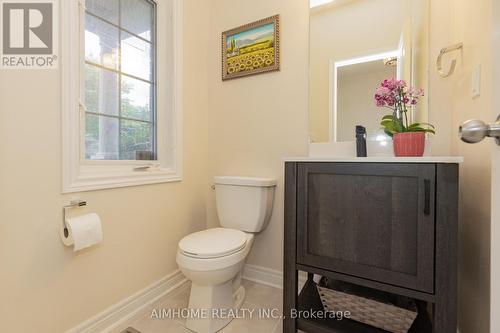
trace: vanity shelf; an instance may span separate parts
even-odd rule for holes
[[[299,329],[306,332],[370,333],[387,332],[382,330],[347,319],[315,319],[289,316],[293,310],[324,310],[311,277],[315,274],[365,287],[411,298],[419,304],[419,315],[410,333],[456,333],[458,183],[458,163],[451,159],[437,162],[428,159],[421,161],[390,162],[322,161],[286,161],[285,166],[285,194],[284,333],[292,333]],[[301,293],[298,293],[298,271],[308,272],[309,278]]]
[[[387,333],[387,331],[370,326],[348,319],[337,320],[335,319],[319,319],[301,318],[297,320],[297,328],[306,332],[329,333],[333,332],[338,333]],[[323,308],[315,284],[312,280],[312,275],[309,275],[309,278],[298,296],[298,309],[302,311],[314,310],[320,312]],[[428,333],[432,332],[432,324],[424,306],[419,303],[419,314],[408,333]]]

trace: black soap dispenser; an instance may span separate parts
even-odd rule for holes
[[[357,157],[367,157],[367,153],[366,136],[367,138],[366,132],[366,128],[362,126],[356,126],[356,141]]]

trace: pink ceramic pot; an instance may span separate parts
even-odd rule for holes
[[[425,149],[425,132],[407,132],[405,133],[398,133],[393,135],[394,150],[395,156],[400,157],[419,157],[423,156]]]

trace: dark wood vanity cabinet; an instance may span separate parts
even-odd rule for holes
[[[314,273],[333,279],[412,298],[424,306],[412,332],[456,333],[457,243],[458,165],[445,163],[401,163],[287,162],[285,168],[285,193],[284,332],[290,333],[300,329],[309,333],[332,332],[386,332],[346,319],[341,321],[312,318],[300,318],[294,310],[322,310],[312,277]],[[298,271],[307,272],[309,277],[301,293],[298,292]],[[427,320],[427,325],[417,322]]]

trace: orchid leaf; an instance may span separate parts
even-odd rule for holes
[[[435,129],[435,126],[431,124],[427,123],[414,123],[410,125],[409,128],[419,127],[426,126],[431,127],[429,128]]]
[[[429,123],[420,123],[420,125],[425,126],[427,126],[434,129],[437,128],[435,126]]]

